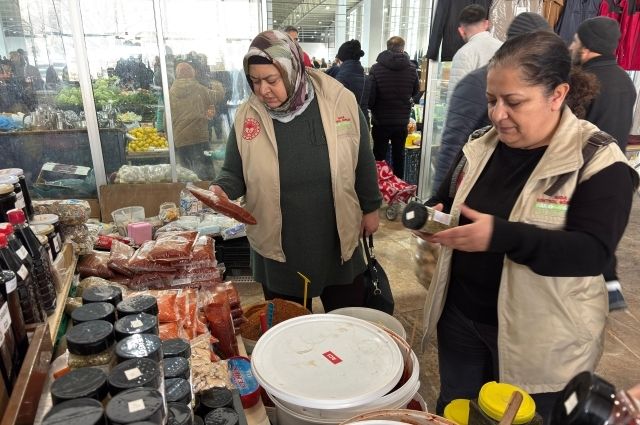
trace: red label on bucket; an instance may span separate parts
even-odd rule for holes
[[[334,364],[337,364],[343,361],[337,356],[330,351],[328,351],[322,354],[322,355]]]

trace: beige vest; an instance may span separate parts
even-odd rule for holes
[[[282,218],[280,207],[280,190],[278,152],[272,119],[261,102],[254,95],[238,109],[235,119],[236,138],[242,162],[246,190],[244,207],[256,218],[258,225],[247,226],[247,235],[253,249],[264,257],[281,262],[286,262],[281,240]],[[313,85],[318,102],[328,146],[335,211],[342,261],[350,259],[359,241],[362,213],[355,189],[355,176],[360,140],[359,108],[352,93],[334,79],[319,71],[306,69]]]
[[[512,262],[505,255],[498,299],[498,344],[500,381],[517,385],[531,393],[560,391],[572,377],[584,370],[594,370],[603,352],[604,329],[608,311],[607,292],[602,275],[590,277],[551,277],[538,275],[528,267]],[[591,134],[599,130],[588,121],[578,120],[566,106],[557,130],[543,156],[526,183],[512,210],[509,220],[533,224],[542,228],[557,230],[564,228],[567,209],[577,183],[577,172],[583,165],[582,149]],[[463,150],[468,161],[463,179],[454,199],[452,210],[456,215],[498,144],[496,129],[491,129],[487,134],[466,144]],[[444,306],[449,280],[452,249],[443,247],[428,293],[424,309],[425,331],[423,346],[434,332]],[[580,181],[586,180],[602,169],[616,162],[626,162],[626,158],[614,142],[598,151],[584,169]],[[574,173],[552,198],[543,194],[563,173]]]

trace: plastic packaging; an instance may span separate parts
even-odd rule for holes
[[[161,264],[151,259],[150,254],[156,243],[155,241],[147,241],[142,244],[130,259],[127,265],[129,269],[137,273],[148,272],[174,272],[176,269],[167,264]]]
[[[100,277],[108,280],[114,276],[113,271],[108,267],[109,255],[110,254],[101,252],[94,252],[87,255],[83,255],[78,262],[77,269],[82,279],[91,276]]]
[[[108,263],[108,267],[112,270],[118,273],[129,277],[133,276],[133,272],[128,267],[128,263],[131,257],[134,255],[135,249],[128,245],[117,240],[112,240]]]
[[[106,425],[103,406],[99,401],[87,398],[80,398],[60,403],[54,406],[43,418],[42,425]]]
[[[115,322],[115,308],[112,304],[104,302],[97,302],[83,305],[75,309],[71,314],[71,318],[74,325],[85,322],[89,322],[95,320],[101,320],[106,321],[112,324]]]
[[[141,294],[143,295],[137,295],[127,298],[116,305],[118,316],[121,318],[127,315],[134,315],[140,313],[145,313],[157,316],[158,314],[158,306],[156,298],[150,295]]]
[[[214,210],[224,215],[235,219],[243,223],[253,225],[257,224],[256,220],[248,211],[232,202],[222,193],[213,192],[198,188],[192,185],[188,185],[187,188],[196,198]]]
[[[125,165],[121,166],[117,173],[115,183],[151,183],[172,182],[171,171],[171,164],[159,164],[157,165],[145,165],[135,166]],[[175,167],[179,182],[193,182],[200,181],[196,173],[179,165]]]
[[[159,335],[158,318],[155,316],[145,313],[137,313],[139,314],[125,316],[116,321],[114,325],[115,335],[116,341],[120,341],[129,336],[137,334],[146,334]]]
[[[51,392],[52,400],[54,405],[66,401],[81,398],[90,398],[101,402],[105,402],[108,395],[107,376],[102,370],[90,367],[86,367],[71,371],[55,380],[51,386]]]
[[[124,361],[113,368],[108,377],[109,390],[112,396],[131,388],[144,387],[155,389],[160,392],[162,384],[164,385],[159,364],[152,360],[145,358],[137,358]]]
[[[114,360],[114,352],[113,348],[115,340],[113,325],[106,321],[99,321],[94,321],[81,323],[73,327],[68,331],[66,336],[69,353],[68,364],[71,369],[90,367],[99,367],[106,371],[108,371]]]
[[[129,206],[131,207],[126,207],[115,210],[111,213],[111,215],[118,233],[123,236],[128,236],[127,233],[128,224],[130,223],[143,221],[145,218],[145,209],[141,206]]]
[[[113,397],[106,407],[106,415],[111,425],[118,425],[129,424],[142,421],[149,421],[156,424],[164,424],[166,417],[163,396],[159,391],[148,388],[134,388],[122,392]]]
[[[239,390],[243,408],[247,409],[253,407],[260,399],[260,387],[251,370],[251,363],[249,359],[241,356],[237,356],[227,360],[231,383]]]
[[[133,239],[137,246],[138,245],[148,240],[152,240],[152,225],[147,222],[138,222],[134,223],[129,223],[127,227],[127,233],[129,237]]]
[[[162,341],[178,338],[181,336],[180,327],[178,322],[168,322],[160,324],[159,329],[159,335]]]
[[[54,214],[58,216],[61,223],[65,225],[78,225],[86,223],[88,221],[91,211],[91,206],[87,201],[74,199],[70,199],[66,200],[39,200],[34,202],[34,209],[36,214]]]
[[[134,275],[130,280],[129,285],[128,283],[129,288],[139,291],[147,289],[164,289],[172,286],[176,276],[176,272],[146,272]]]
[[[212,334],[220,341],[217,345],[220,352],[227,358],[239,355],[234,328],[231,315],[231,311],[228,300],[224,292],[213,293],[211,298],[204,307],[204,311]]]
[[[185,232],[166,232],[159,235],[154,246],[149,253],[149,258],[157,262],[169,263],[192,258],[191,257],[191,249],[198,235],[196,231],[189,231]]]

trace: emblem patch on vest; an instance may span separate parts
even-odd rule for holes
[[[336,126],[339,128],[346,128],[351,126],[352,124],[351,119],[347,118],[343,116],[341,116],[336,119]]]
[[[257,137],[261,131],[260,124],[256,119],[252,118],[247,118],[244,123],[243,128],[243,139],[247,140],[251,140]]]
[[[569,205],[569,199],[565,196],[554,196],[550,197],[546,196],[538,197],[534,206],[534,216],[539,219],[564,219],[566,215]]]

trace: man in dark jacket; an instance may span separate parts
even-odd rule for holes
[[[337,64],[328,69],[327,73],[339,81],[349,90],[353,93],[369,124],[368,104],[370,89],[370,82],[366,79],[363,68],[360,62],[360,58],[364,55],[359,41],[354,39],[346,42],[341,45],[336,56]]]
[[[600,85],[600,93],[596,96],[587,110],[586,120],[591,122],[615,138],[621,150],[625,152],[629,134],[633,121],[633,113],[636,96],[636,90],[630,76],[618,65],[614,54],[620,38],[620,31],[617,21],[607,17],[597,17],[584,21],[579,27],[570,46],[574,64],[582,64],[582,69],[595,75]],[[617,261],[615,255],[603,273],[609,293],[609,306],[611,310],[621,309],[627,307],[622,293],[616,270]]]
[[[395,36],[387,40],[387,50],[380,53],[377,58],[377,63],[370,68],[369,79],[371,86],[369,101],[369,108],[372,113],[372,136],[374,143],[373,153],[377,161],[386,159],[389,140],[392,145],[392,167],[395,175],[404,179],[404,146],[408,132],[407,127],[409,120],[412,100],[417,103],[420,97],[418,76],[416,68],[411,63],[409,57],[404,51],[405,42],[401,37]]]

